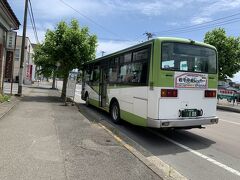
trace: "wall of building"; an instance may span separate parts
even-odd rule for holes
[[[4,93],[2,92],[3,88],[4,78],[6,59],[6,51],[7,53],[9,47],[6,47],[7,41],[7,33],[10,31],[19,29],[20,22],[18,20],[7,1],[8,0],[1,0],[0,3],[0,93]],[[10,51],[12,51],[10,54],[9,58],[13,58],[12,53],[13,55],[13,50]],[[11,63],[13,59],[9,59],[9,60]]]
[[[23,78],[24,84],[31,84],[32,81],[35,81],[35,66],[33,60],[33,55],[34,53],[32,45],[30,40],[28,39],[30,38],[26,38],[25,43],[24,60],[23,67],[24,65],[23,74]],[[20,64],[21,54],[22,38],[21,36],[17,36],[16,47],[15,51],[14,66],[14,71],[13,78],[15,82],[18,82],[19,78],[19,74]],[[31,71],[31,75],[30,76],[30,71]],[[30,69],[31,67],[31,70]]]
[[[3,78],[4,68],[6,53],[5,45],[6,43],[6,30],[7,29],[3,28],[4,27],[0,25],[0,89],[2,89],[3,83]],[[0,93],[2,93],[1,90]]]

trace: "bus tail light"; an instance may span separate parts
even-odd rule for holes
[[[178,92],[177,89],[161,89],[161,97],[177,97],[178,96]]]
[[[205,90],[205,97],[216,97],[216,91],[214,90]]]

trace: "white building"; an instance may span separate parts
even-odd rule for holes
[[[36,67],[33,60],[33,55],[34,53],[32,44],[29,38],[27,37],[26,36],[25,45],[25,51],[23,67],[24,67],[23,72],[23,83],[26,84],[31,84],[34,80],[35,82],[35,67]],[[15,53],[14,67],[13,80],[16,82],[20,81],[19,80],[19,72],[20,66],[21,50],[22,40],[22,36],[17,36],[16,46]]]

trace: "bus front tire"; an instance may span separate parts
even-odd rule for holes
[[[89,96],[87,95],[86,94],[85,100],[86,106],[90,106],[89,100]]]
[[[119,104],[115,101],[114,101],[111,106],[110,112],[111,116],[113,122],[117,124],[120,124],[121,121],[120,116],[120,111]]]

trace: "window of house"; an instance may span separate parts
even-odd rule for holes
[[[20,57],[20,49],[16,49],[15,52],[15,61],[19,61]]]

